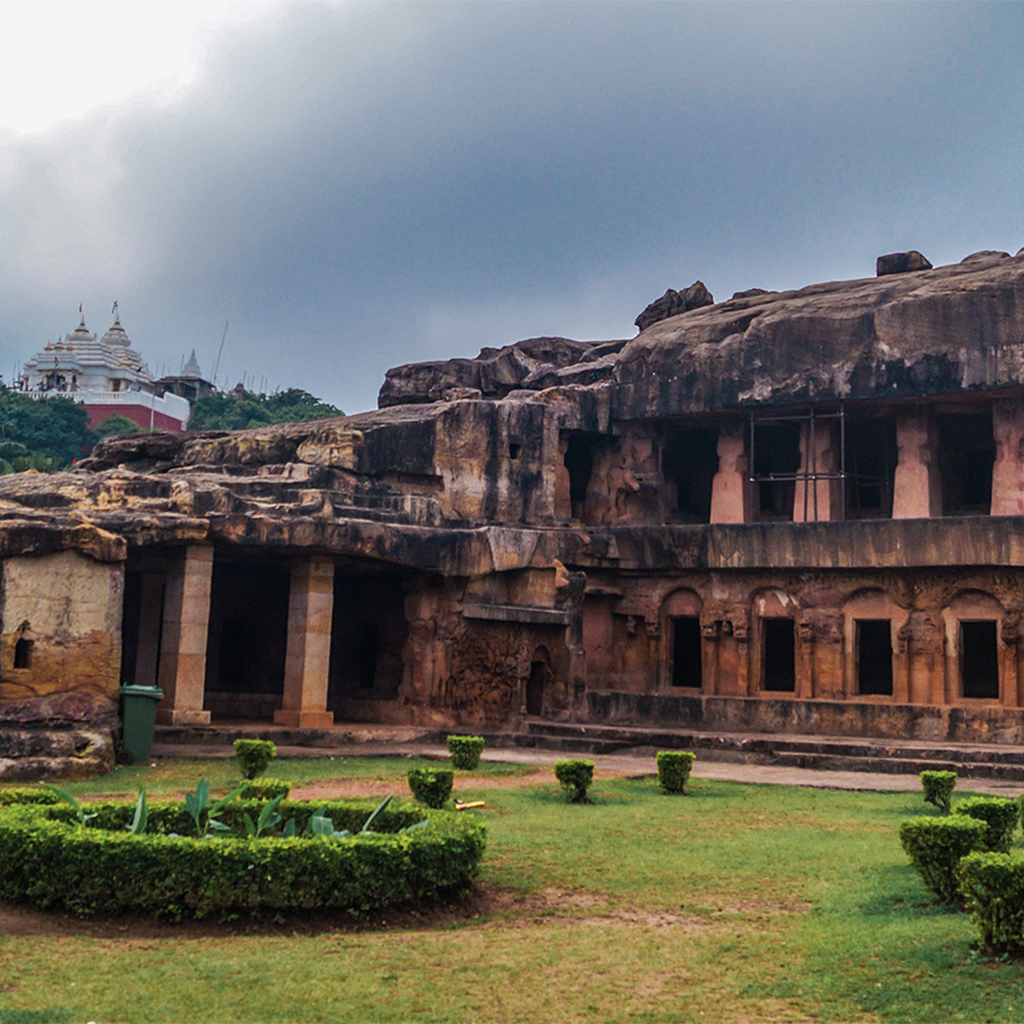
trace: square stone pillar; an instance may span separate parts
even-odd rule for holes
[[[994,402],[993,407],[993,433],[996,451],[993,473],[990,515],[1024,515],[1024,403],[1018,400]]]
[[[275,724],[304,728],[323,728],[333,726],[333,714],[326,709],[329,673],[334,580],[334,563],[330,558],[312,557],[296,564],[292,569],[288,619],[288,635],[282,708],[273,715]]]
[[[838,453],[833,443],[834,432],[831,421],[814,421],[813,438],[810,420],[801,424],[800,435],[800,463],[799,473],[808,475],[795,481],[793,521],[798,522],[830,521],[841,518],[840,483],[839,479],[809,479],[810,474],[832,474],[838,471]]]
[[[710,516],[710,523],[742,523],[751,521],[750,504],[749,462],[743,428],[730,429],[723,426],[718,440],[717,449],[719,468],[713,479]]]
[[[895,471],[892,519],[932,518],[942,515],[940,478],[938,468],[936,435],[927,411],[922,410],[905,413],[897,418],[896,431],[899,456]]]
[[[157,684],[164,690],[164,697],[157,709],[157,720],[166,724],[209,724],[210,713],[203,710],[213,557],[213,547],[188,546],[181,562],[173,569],[167,580],[165,591],[163,625]]]

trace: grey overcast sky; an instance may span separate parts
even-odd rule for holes
[[[229,320],[219,380],[230,386],[247,373],[257,386],[304,388],[353,412],[372,407],[386,368],[406,362],[447,358],[541,334],[603,340],[634,336],[633,318],[651,299],[700,278],[720,300],[748,287],[787,288],[825,280],[871,276],[877,254],[916,247],[939,266],[983,248],[1015,252],[1024,245],[1024,5],[1017,3],[360,3],[58,3],[0,3],[5,49],[0,94],[0,371],[8,380],[16,363],[75,326],[80,301],[91,329],[103,333],[115,298],[127,330],[154,370],[176,371],[193,346],[207,375]]]

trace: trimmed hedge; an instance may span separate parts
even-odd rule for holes
[[[276,746],[272,741],[255,739],[236,739],[233,744],[236,758],[239,764],[243,779],[255,779],[265,771],[277,752]]]
[[[431,808],[438,809],[442,808],[449,798],[453,787],[454,772],[450,769],[415,768],[409,770],[407,777],[410,788],[415,798],[420,802]]]
[[[568,801],[574,803],[589,803],[587,792],[593,780],[594,763],[590,761],[581,759],[571,759],[556,761],[553,768],[554,773],[566,795]]]
[[[97,816],[87,828],[77,824],[73,807],[26,805],[0,808],[0,898],[63,908],[79,915],[133,912],[178,919],[218,914],[222,917],[315,908],[338,908],[358,917],[387,906],[438,899],[461,890],[476,873],[486,844],[486,826],[476,817],[405,807],[384,810],[372,823],[377,831],[345,837],[244,838],[243,815],[259,816],[263,802],[237,800],[226,807],[221,819],[235,831],[235,836],[200,839],[186,834],[195,826],[180,803],[149,804],[149,834],[137,836],[127,831],[135,809],[130,804],[90,804]],[[293,819],[300,834],[316,812],[330,816],[336,828],[358,833],[374,809],[364,804],[336,801],[323,803],[285,802],[279,807],[284,822]],[[427,825],[404,832],[396,831],[425,820]]]
[[[267,777],[249,780],[243,783],[242,787],[241,798],[247,800],[271,800],[279,796],[287,797],[290,792],[291,784],[282,780]]]
[[[34,804],[41,805],[51,805],[61,803],[60,798],[52,791],[39,787],[12,787],[5,789],[0,789],[0,805]]]
[[[685,751],[660,751],[655,754],[659,783],[664,793],[677,794],[682,794],[691,772],[692,766],[696,759],[696,753]]]
[[[956,785],[958,777],[954,771],[922,771],[920,775],[925,801],[948,813],[950,809],[951,794]]]
[[[1010,850],[1018,818],[1018,806],[1016,800],[1000,797],[977,796],[966,798],[958,803],[952,810],[953,815],[965,815],[984,822],[987,827],[983,842],[983,848],[989,851],[1006,853]]]
[[[447,747],[450,755],[452,767],[459,770],[473,771],[478,767],[485,744],[484,738],[477,736],[468,736],[448,735],[447,740]]]
[[[944,903],[956,903],[958,898],[957,875],[960,858],[980,848],[988,827],[984,822],[965,815],[952,815],[947,817],[916,817],[903,821],[899,828],[899,838],[905,851],[927,886],[933,890]]]
[[[1024,854],[1018,853],[973,852],[961,859],[959,872],[960,890],[979,930],[979,945],[985,953],[1000,953],[1024,949]]]

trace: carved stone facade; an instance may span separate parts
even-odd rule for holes
[[[462,360],[390,370],[379,410],[348,417],[248,431],[109,439],[74,473],[0,478],[0,545],[4,590],[0,652],[0,772],[30,769],[43,732],[110,731],[118,681],[162,687],[161,721],[197,726],[216,720],[261,720],[304,729],[357,721],[514,730],[528,717],[774,732],[788,731],[1020,743],[1024,733],[1024,257],[989,259],[783,293],[754,292],[655,321],[630,342],[583,343],[543,338]]]

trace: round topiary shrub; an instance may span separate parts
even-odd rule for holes
[[[453,786],[454,772],[450,769],[415,768],[409,770],[407,778],[411,790],[416,800],[428,807],[438,809],[444,806],[451,794]]]
[[[593,780],[594,765],[592,761],[580,759],[558,760],[553,767],[554,773],[562,787],[568,801],[574,803],[589,803],[587,792]]]
[[[949,771],[922,771],[919,776],[922,783],[925,801],[948,813],[950,809],[951,796],[958,778],[955,772]]]
[[[689,777],[693,763],[696,759],[695,753],[686,751],[659,751],[656,755],[656,761],[659,783],[663,791],[670,794],[682,794]]]
[[[147,834],[130,833],[134,807],[126,804],[100,803],[89,805],[94,817],[87,826],[78,823],[74,807],[25,804],[0,808],[0,898],[87,914],[141,913],[175,919],[333,908],[359,916],[385,907],[443,898],[462,889],[477,872],[486,841],[485,825],[475,817],[408,806],[374,812],[366,804],[340,801],[280,803],[281,824],[278,835],[246,836],[245,817],[257,817],[269,803],[237,800],[223,810],[220,818],[230,831],[213,837],[197,838],[191,817],[180,803],[149,804]],[[371,832],[359,832],[371,820]]]
[[[981,848],[985,850],[1004,853],[1009,852],[1016,827],[1018,815],[1018,808],[1016,800],[1002,797],[977,796],[963,799],[951,810],[954,815],[965,815],[984,822],[987,826]]]
[[[965,815],[951,815],[947,817],[916,817],[903,821],[899,828],[899,838],[905,851],[927,886],[933,890],[944,903],[955,903],[958,898],[958,869],[961,858],[981,847],[987,827],[985,823]]]
[[[237,761],[244,779],[255,779],[265,771],[277,752],[275,744],[269,740],[249,739],[236,739],[233,745]]]
[[[453,769],[472,771],[478,767],[485,744],[485,740],[478,736],[465,736],[449,735],[446,739]]]

